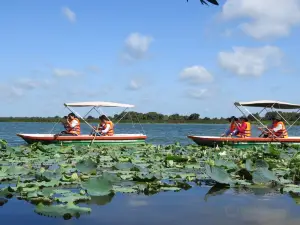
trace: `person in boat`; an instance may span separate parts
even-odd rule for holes
[[[260,127],[258,128],[263,131],[262,132],[264,138],[270,138],[274,137],[281,138],[288,138],[288,133],[283,122],[282,121],[281,117],[277,115],[271,118],[272,122],[272,124],[267,127],[269,129],[267,129]]]
[[[62,123],[65,129],[65,131],[63,131],[59,134],[57,135],[62,136],[76,136],[80,135],[80,121],[76,116],[74,113],[70,113],[67,117],[66,121]]]
[[[235,132],[238,122],[239,122],[238,118],[237,118],[235,116],[229,117],[228,120],[230,122],[230,126],[228,130],[227,129],[225,133],[220,136],[225,137],[231,136],[229,135],[232,133],[237,132],[236,130]]]
[[[99,127],[94,127],[93,126],[94,130],[92,135],[96,135],[96,136],[100,135],[105,136],[113,136],[114,134],[114,124],[104,115],[99,116],[100,122],[98,126]]]
[[[251,135],[251,126],[250,122],[249,122],[247,117],[244,116],[240,118],[241,123],[237,125],[236,130],[237,130],[236,135],[236,136],[241,138],[250,137]]]

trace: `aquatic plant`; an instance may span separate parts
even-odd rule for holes
[[[108,146],[78,147],[72,146],[64,147],[49,145],[34,144],[30,146],[9,147],[5,141],[0,141],[0,206],[4,206],[10,198],[14,197],[36,204],[35,212],[45,216],[70,218],[74,216],[78,217],[82,214],[91,213],[91,208],[79,206],[76,203],[96,204],[103,204],[110,201],[115,193],[132,193],[150,195],[163,191],[175,191],[186,190],[195,185],[215,185],[209,192],[206,197],[222,192],[228,188],[260,190],[264,188],[271,188],[279,193],[290,193],[298,205],[300,201],[300,187],[298,183],[300,179],[300,153],[297,149],[290,147],[281,148],[272,146],[260,147],[254,147],[246,149],[236,149],[229,147],[224,147],[220,149],[204,147],[193,145],[182,146],[178,143],[166,146],[145,144],[138,146]]]

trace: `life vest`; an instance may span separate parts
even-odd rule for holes
[[[240,133],[236,136],[241,137],[251,137],[251,126],[250,122],[243,122],[246,123],[247,126],[246,127],[245,131],[241,132],[238,132]]]
[[[72,128],[73,127],[69,127],[68,132],[73,134],[80,135],[81,130],[80,129],[80,123],[79,119],[75,118],[72,122],[71,120],[71,125],[74,120],[77,121],[77,125],[76,126]]]
[[[272,129],[275,128],[280,124],[282,125],[282,129],[277,131],[278,132],[274,132],[275,136],[277,137],[284,138],[288,138],[288,134],[284,124],[282,121],[280,121],[276,123],[273,123]]]
[[[231,122],[230,127],[230,132],[233,132],[236,128],[236,126],[234,122]]]
[[[114,128],[113,130],[114,126],[113,123],[110,121],[106,121],[103,127],[103,129],[104,131],[109,123],[110,127],[110,128],[107,133],[103,134],[106,136],[113,136],[114,134]]]

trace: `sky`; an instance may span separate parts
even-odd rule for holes
[[[300,104],[298,93],[299,83],[299,70],[300,0],[275,1],[271,0],[219,0],[220,6],[204,6],[197,0],[163,0],[143,1],[139,0],[111,1],[54,0],[50,1],[30,0],[3,0],[0,9],[0,75],[1,79],[0,88],[1,107],[0,116],[52,116],[66,114],[62,103],[69,102],[92,101],[106,101],[135,104],[134,110],[141,112],[157,112],[165,114],[185,114],[198,113],[203,117],[215,117],[228,116],[238,113],[233,104],[235,101],[278,100]],[[114,109],[113,113],[121,112],[123,109]]]

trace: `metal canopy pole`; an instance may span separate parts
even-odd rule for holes
[[[66,107],[77,116],[83,120],[86,124],[94,130],[93,126],[92,126],[82,117],[81,116],[81,115],[74,110],[73,110],[67,106]]]
[[[291,124],[286,130],[289,130],[300,118],[299,116],[298,118],[295,122],[294,120],[294,123]],[[298,113],[300,110],[299,108],[296,113]]]

